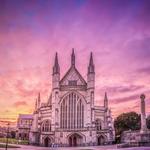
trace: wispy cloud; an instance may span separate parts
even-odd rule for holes
[[[150,73],[150,66],[145,66],[145,67],[137,69],[137,73],[141,74],[145,74],[149,75]]]

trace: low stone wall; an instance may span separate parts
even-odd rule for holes
[[[146,147],[150,147],[150,142],[133,142],[129,143],[125,143],[119,144],[118,143],[117,148],[121,148],[134,147],[140,147],[145,146]]]
[[[150,131],[144,132],[146,133],[142,133],[139,131],[127,131],[123,132],[123,133],[121,137],[121,139],[122,145],[120,146],[124,147],[124,145],[128,145],[128,147],[132,147],[143,146],[150,146]]]
[[[127,143],[123,143],[121,144],[117,144],[117,148],[124,148],[129,147],[129,144]]]

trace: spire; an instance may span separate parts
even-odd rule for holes
[[[52,93],[49,97],[48,101],[48,105],[51,106],[52,104]]]
[[[37,100],[36,98],[35,105],[35,112],[37,109]]]
[[[71,66],[75,66],[75,57],[74,48],[72,49],[71,60]]]
[[[94,65],[93,62],[93,55],[91,51],[90,56],[90,60],[89,65]]]
[[[54,65],[53,68],[53,74],[55,74],[60,73],[60,69],[59,65],[58,60],[57,52],[56,52]]]
[[[41,99],[40,93],[39,91],[37,102],[37,107],[39,108],[40,107]]]
[[[111,107],[109,110],[109,116],[111,116]]]
[[[104,102],[104,107],[107,108],[108,108],[108,102],[107,93],[105,91]]]
[[[93,55],[91,51],[90,58],[88,69],[88,73],[95,73],[95,69],[93,61]]]

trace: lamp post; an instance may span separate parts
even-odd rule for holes
[[[8,139],[9,127],[10,124],[8,122],[7,126],[7,130],[6,139],[6,145],[5,150],[7,150],[8,146]]]

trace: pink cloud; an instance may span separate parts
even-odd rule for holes
[[[26,101],[18,101],[14,103],[14,105],[15,107],[26,106],[28,105]]]
[[[150,30],[149,26],[150,22],[149,17],[149,5],[143,2],[129,3],[128,1],[124,2],[120,2],[86,1],[79,4],[75,2],[67,2],[58,4],[53,1],[45,2],[41,5],[33,1],[29,2],[18,2],[18,5],[6,2],[1,3],[0,7],[3,6],[0,10],[0,80],[0,106],[2,106],[3,111],[8,110],[11,108],[15,117],[20,110],[15,110],[15,106],[25,106],[23,112],[29,112],[33,109],[35,100],[39,91],[42,96],[42,101],[47,101],[51,88],[51,80],[52,68],[54,61],[54,56],[56,51],[58,52],[61,74],[61,78],[69,67],[71,50],[74,46],[76,55],[76,65],[79,70],[85,79],[87,78],[87,66],[89,62],[89,55],[91,51],[93,51],[96,74],[96,95],[95,100],[97,105],[103,105],[104,92],[107,91],[109,98],[110,106],[112,106],[114,116],[115,116],[122,112],[121,108],[129,110],[134,107],[137,112],[135,101],[138,101],[138,96],[134,98],[134,95],[139,95],[144,91],[149,99],[150,95],[148,91],[150,87],[149,80],[149,55],[149,45]],[[4,112],[0,112],[0,116],[2,116]],[[146,106],[149,107],[150,103]]]

